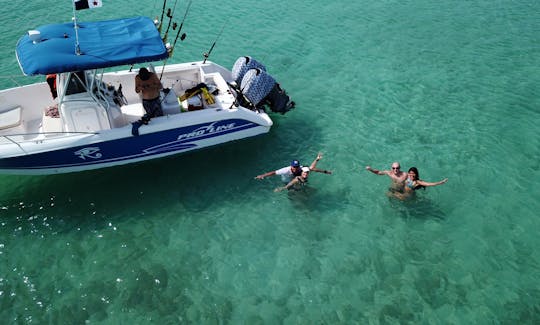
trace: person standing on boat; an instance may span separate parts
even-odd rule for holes
[[[135,78],[135,89],[136,93],[140,93],[142,97],[142,102],[146,113],[142,120],[145,125],[152,117],[163,116],[163,111],[161,106],[160,91],[163,87],[156,73],[148,71],[149,70],[143,67],[139,69],[139,73]]]
[[[405,182],[407,179],[407,173],[400,170],[400,166],[399,162],[393,162],[391,166],[391,170],[385,170],[383,171],[375,169],[367,165],[365,169],[377,175],[386,175],[390,177],[392,181],[389,191],[391,193],[397,192],[402,193],[404,192]]]

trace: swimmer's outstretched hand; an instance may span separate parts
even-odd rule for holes
[[[285,187],[279,187],[275,189],[274,188],[274,192],[280,192],[284,190],[285,189],[287,188]]]
[[[317,161],[323,158],[323,154],[320,152],[319,152],[316,158]]]

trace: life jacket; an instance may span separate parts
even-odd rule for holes
[[[57,97],[56,77],[56,74],[49,74],[47,75],[46,76],[46,81],[49,86],[53,99],[56,99]]]
[[[199,94],[202,94],[203,97],[208,104],[211,105],[215,103],[215,100],[213,96],[208,90],[208,86],[204,83],[199,83],[199,84],[192,88],[186,90],[185,92],[180,98],[181,101],[187,100],[187,99]]]

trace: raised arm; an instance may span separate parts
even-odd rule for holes
[[[446,183],[448,180],[448,178],[446,178],[442,180],[437,182],[426,182],[421,180],[417,180],[416,183],[422,186],[427,187],[440,185]]]
[[[366,170],[367,170],[377,175],[388,175],[388,171],[382,171],[375,169],[374,169],[370,166],[366,166]]]
[[[309,168],[311,169],[309,170],[312,170],[317,167],[316,166],[317,162],[322,158],[322,153],[319,152],[317,155],[317,157],[315,159],[311,164]]]
[[[332,174],[332,171],[324,170],[316,168],[316,165],[319,160],[322,159],[323,156],[322,153],[319,152],[317,156],[310,166],[309,168],[311,171],[318,172],[326,174]]]

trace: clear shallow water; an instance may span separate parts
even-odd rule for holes
[[[539,162],[540,6],[535,2],[377,2],[281,2],[269,1],[224,3],[217,12],[214,2],[195,2],[184,26],[188,36],[171,61],[196,60],[211,46],[223,24],[228,24],[210,59],[229,67],[239,55],[251,55],[263,62],[299,104],[296,110],[285,116],[275,116],[276,126],[269,135],[187,155],[145,163],[78,174],[41,177],[0,176],[0,316],[6,323],[158,323],[229,324],[444,323],[538,323],[540,314],[539,243]],[[43,23],[67,21],[71,15],[69,4],[36,2],[2,4],[6,24],[0,27],[1,52],[0,76],[20,75],[13,52],[16,41],[24,32]],[[413,202],[399,202],[385,197],[388,179],[364,171],[365,164],[386,170],[395,159],[404,167],[417,166],[423,179],[433,181],[448,177],[449,183],[421,192]],[[273,193],[279,179],[254,180],[252,176],[286,165],[293,157],[309,163],[319,150],[326,154],[318,166],[335,171],[333,176],[313,174],[307,192]],[[115,1],[99,9],[80,12],[79,19],[113,18],[138,14],[159,15],[163,3]],[[181,19],[186,3],[179,2],[176,16]],[[5,88],[12,83],[3,77],[0,82]]]

